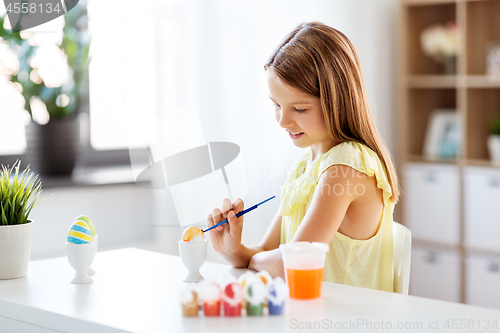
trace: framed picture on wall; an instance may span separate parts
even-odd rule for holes
[[[490,43],[488,46],[487,56],[486,71],[487,75],[498,78],[500,78],[500,42],[498,43]]]
[[[454,159],[461,155],[461,129],[460,120],[456,109],[436,109],[430,115],[425,138],[423,150],[423,155],[430,159]]]

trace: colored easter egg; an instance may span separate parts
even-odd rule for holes
[[[79,221],[77,220],[84,221],[89,225],[90,229],[92,232],[92,236],[95,236],[96,234],[95,227],[92,221],[88,216],[84,215],[80,215],[73,221]]]
[[[87,222],[79,220],[74,222],[73,223],[68,232],[68,243],[77,244],[84,244],[92,242],[93,240],[92,230],[91,229]]]

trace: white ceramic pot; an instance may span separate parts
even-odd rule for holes
[[[29,221],[28,223],[19,225],[0,225],[0,279],[11,279],[23,277],[27,275],[28,264],[30,259],[31,246],[34,235],[33,221]]]
[[[491,161],[496,164],[500,164],[500,135],[490,135],[488,138],[488,147]]]

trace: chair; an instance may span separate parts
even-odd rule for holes
[[[411,238],[412,240],[411,232],[408,228],[394,221],[393,225],[393,278],[394,292],[408,295],[410,274],[411,256]]]

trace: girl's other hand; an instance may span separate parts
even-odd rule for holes
[[[216,207],[213,211],[212,214],[208,215],[207,220],[208,228],[218,223],[227,218],[228,222],[209,231],[211,241],[215,251],[226,257],[232,258],[238,255],[241,244],[241,239],[243,223],[243,215],[238,218],[235,215],[244,210],[244,205],[243,200],[239,198],[235,200],[235,202],[231,204],[230,198],[224,198],[222,204],[222,210]]]

